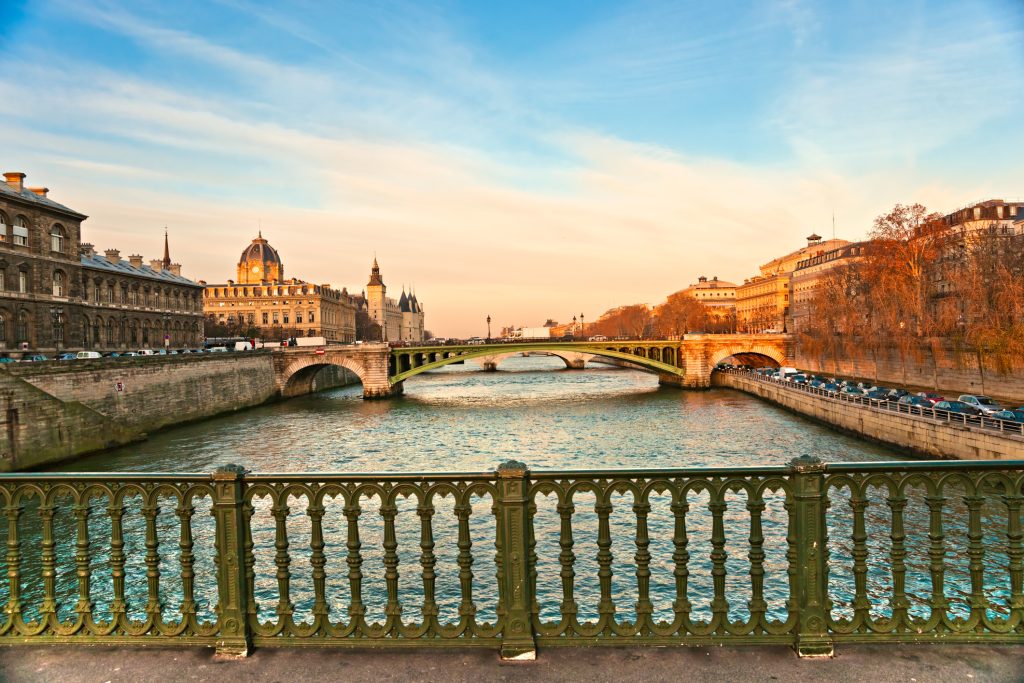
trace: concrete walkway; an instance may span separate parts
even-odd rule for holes
[[[833,659],[800,661],[788,647],[631,648],[567,648],[543,650],[535,663],[500,664],[496,652],[488,649],[386,651],[333,649],[323,650],[262,648],[245,660],[217,661],[209,649],[162,649],[53,646],[0,647],[0,681],[12,683],[47,681],[99,683],[136,683],[146,681],[229,681],[299,683],[333,681],[441,681],[445,683],[499,681],[580,681],[584,683],[646,681],[710,681],[726,683],[746,681],[835,682],[857,681],[915,683],[982,682],[1017,683],[1024,680],[1024,646],[890,645],[842,645]]]

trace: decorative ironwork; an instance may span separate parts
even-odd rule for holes
[[[1024,634],[1024,461],[825,463],[804,455],[781,467],[535,472],[511,460],[488,474],[252,474],[235,465],[209,474],[10,474],[0,476],[6,554],[0,644],[169,642],[215,647],[223,654],[242,656],[253,646],[498,646],[504,658],[533,658],[537,647],[599,644],[787,643],[804,655],[827,655],[841,642],[1020,642]],[[204,586],[213,589],[213,612],[206,609]],[[480,561],[493,546],[495,565]]]

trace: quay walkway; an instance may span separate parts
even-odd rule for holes
[[[841,654],[831,659],[799,660],[788,646],[752,646],[665,648],[561,648],[547,652],[534,663],[502,665],[494,652],[471,649],[389,652],[366,649],[350,650],[262,649],[242,660],[217,660],[209,649],[96,647],[86,649],[69,646],[3,649],[0,659],[0,680],[15,683],[43,681],[131,683],[156,680],[168,682],[277,681],[320,683],[325,680],[424,681],[467,682],[500,681],[540,683],[578,680],[594,682],[709,680],[736,682],[786,681],[793,683],[816,683],[820,681],[862,681],[903,683],[939,681],[965,681],[969,683],[1016,683],[1024,679],[1024,645],[853,645],[844,647]]]

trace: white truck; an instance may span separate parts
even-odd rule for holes
[[[295,345],[300,347],[309,346],[326,346],[327,342],[326,338],[321,336],[316,337],[295,337]]]
[[[525,340],[530,339],[549,339],[551,335],[551,328],[547,327],[525,327],[520,330],[520,338]]]

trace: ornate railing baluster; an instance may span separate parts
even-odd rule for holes
[[[562,600],[560,606],[560,613],[565,621],[569,633],[576,620],[578,608],[574,598],[574,588],[575,573],[574,566],[576,557],[573,551],[574,543],[572,524],[572,517],[576,509],[568,493],[565,502],[560,502],[557,506],[560,522],[559,547],[560,576],[562,591]]]
[[[611,634],[616,608],[612,597],[611,586],[613,573],[612,568],[613,556],[611,549],[610,516],[613,509],[611,503],[601,501],[601,495],[610,495],[610,489],[598,495],[598,501],[595,505],[595,511],[598,517],[597,557],[600,594],[598,610],[599,615],[604,624],[603,630],[604,634]]]
[[[259,604],[256,599],[255,586],[255,544],[252,532],[252,519],[255,513],[255,509],[250,500],[245,500],[241,507],[241,526],[243,538],[242,542],[244,582],[246,589],[246,594],[249,598],[246,604],[246,619],[248,624],[254,624],[258,622]]]
[[[1008,621],[1012,624],[1021,624],[1024,620],[1024,544],[1024,532],[1021,525],[1021,513],[1024,496],[1015,491],[1004,495],[1003,499],[1007,509],[1007,569],[1010,580],[1010,598],[1009,602],[1010,614]]]
[[[653,611],[653,606],[650,596],[650,580],[651,574],[650,567],[651,555],[649,551],[649,544],[648,517],[651,507],[645,496],[642,502],[634,503],[633,510],[636,518],[635,555],[638,598],[636,603],[637,627],[638,632],[645,635],[650,632],[650,628]]]
[[[935,623],[941,623],[949,606],[949,602],[945,594],[945,538],[943,526],[943,506],[946,499],[939,494],[926,496],[925,500],[929,510],[929,546],[928,550],[931,587],[930,607],[931,611],[930,620]]]
[[[724,526],[723,515],[727,508],[724,498],[726,490],[725,485],[720,485],[717,490],[711,489],[709,502],[707,507],[712,516],[712,530],[711,541],[712,547],[710,558],[712,566],[711,573],[713,581],[713,595],[711,603],[712,623],[716,625],[715,631],[723,633],[728,620],[728,611],[729,607],[725,591],[727,553],[725,549],[726,540]]]
[[[384,535],[383,540],[385,576],[387,595],[387,602],[385,610],[389,629],[393,629],[391,633],[396,633],[401,622],[402,607],[399,601],[398,592],[399,570],[398,572],[399,558],[397,552],[397,540],[395,528],[395,518],[397,514],[397,508],[393,502],[389,500],[381,504],[380,513],[384,522]]]
[[[127,605],[125,597],[125,562],[124,543],[122,523],[125,508],[121,497],[116,492],[112,497],[107,510],[111,520],[111,531],[110,560],[113,596],[111,604],[112,623],[116,630],[123,629],[126,623]]]
[[[278,585],[279,600],[276,609],[280,624],[287,630],[293,623],[292,617],[294,610],[294,606],[290,598],[290,567],[289,542],[287,528],[287,520],[290,510],[287,504],[287,489],[280,489],[276,491],[271,511],[275,521],[275,555],[276,577]]]
[[[311,521],[310,560],[314,590],[314,603],[312,613],[314,618],[315,632],[324,632],[328,624],[329,607],[326,600],[326,557],[324,552],[325,544],[322,526],[322,521],[325,511],[324,505],[315,498],[311,498],[307,507],[306,512]]]
[[[854,615],[854,623],[861,628],[870,618],[870,603],[867,590],[868,557],[867,536],[865,518],[868,501],[864,496],[861,487],[856,484],[851,484],[849,506],[853,515],[853,528],[851,537],[852,545],[851,555],[853,560],[854,596],[852,604]]]
[[[350,493],[343,511],[347,525],[346,544],[347,554],[346,561],[348,568],[348,578],[350,586],[350,597],[349,614],[351,622],[351,629],[354,633],[362,627],[365,614],[365,607],[362,597],[362,581],[363,575],[361,569],[362,564],[361,545],[358,522],[361,512],[357,493]]]
[[[56,560],[55,549],[56,544],[53,534],[53,520],[55,513],[55,506],[49,501],[44,498],[38,510],[42,528],[42,538],[40,544],[41,577],[43,588],[43,598],[40,609],[40,623],[46,625],[50,628],[57,626],[56,571],[55,564]]]
[[[967,552],[969,560],[968,564],[971,583],[971,590],[969,598],[970,614],[970,619],[972,626],[977,627],[984,619],[987,602],[984,591],[984,559],[985,551],[983,541],[983,533],[981,515],[981,508],[985,500],[983,496],[975,495],[967,495],[963,498],[968,509],[968,547]]]
[[[906,556],[904,520],[904,511],[906,504],[906,497],[902,495],[895,495],[886,499],[891,512],[891,545],[890,549],[891,571],[893,583],[893,592],[891,604],[892,612],[892,625],[894,630],[905,630],[908,616],[908,611],[910,604],[905,590],[906,568],[905,560]]]
[[[159,584],[160,577],[159,568],[159,541],[156,526],[156,520],[159,510],[155,491],[150,491],[145,497],[142,511],[145,523],[145,559],[148,597],[146,607],[146,613],[154,627],[160,623],[162,608],[160,599]]]
[[[17,501],[17,495],[13,487],[10,494],[10,501],[5,508],[5,515],[7,519],[8,529],[6,548],[6,565],[9,590],[9,597],[5,610],[15,630],[21,617],[21,579],[20,575],[21,559],[21,542],[19,536],[18,521],[24,509]]]
[[[750,526],[748,559],[750,563],[751,593],[751,599],[748,605],[750,613],[750,622],[753,634],[762,632],[767,612],[767,603],[764,597],[764,579],[765,573],[764,564],[766,556],[764,549],[764,539],[762,525],[762,515],[766,507],[765,502],[758,496],[748,498],[746,508],[750,516]]]
[[[436,558],[434,552],[435,545],[432,526],[432,520],[435,510],[424,491],[417,507],[417,513],[420,519],[420,536],[422,579],[424,591],[424,601],[422,607],[423,625],[427,633],[434,633],[438,623],[437,619],[439,612],[435,594],[436,570]]]
[[[689,508],[684,492],[676,490],[674,499],[671,505],[674,521],[673,545],[674,549],[672,557],[674,566],[673,573],[675,580],[675,598],[673,602],[673,609],[677,618],[687,619],[692,609],[692,605],[688,598],[689,557],[686,518]]]
[[[87,495],[80,492],[79,497],[74,506],[73,513],[76,520],[76,536],[75,555],[76,573],[79,595],[75,610],[79,617],[80,623],[84,626],[90,620],[93,607],[90,595],[90,580],[91,576],[90,563],[90,542],[88,524],[90,513],[89,501]]]
[[[175,511],[179,521],[180,530],[179,541],[179,561],[181,569],[182,595],[182,602],[180,607],[183,623],[186,627],[186,632],[190,632],[197,615],[197,607],[195,599],[194,543],[192,529],[192,521],[195,510],[183,492]]]
[[[527,562],[528,592],[532,597],[531,614],[538,615],[540,611],[540,606],[537,596],[537,577],[538,573],[537,569],[538,557],[536,551],[536,541],[534,525],[537,509],[535,501],[531,498],[527,506],[527,545],[528,549]]]
[[[791,477],[793,489],[793,506],[791,514],[795,523],[795,552],[792,557],[796,562],[798,626],[797,651],[800,656],[831,656],[834,647],[828,633],[827,620],[828,612],[827,531],[825,514],[827,498],[824,480],[825,465],[817,458],[806,455],[791,461]]]
[[[459,616],[469,624],[475,619],[476,607],[473,601],[473,568],[472,543],[469,524],[472,507],[470,503],[470,494],[466,492],[462,501],[455,505],[454,510],[458,520],[458,538],[457,543],[458,551],[457,562],[459,569],[460,595]],[[470,635],[467,630],[466,635]]]

